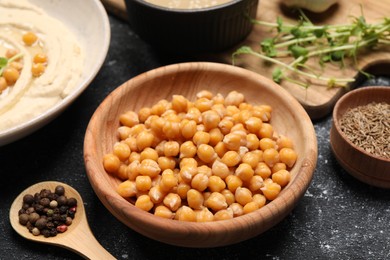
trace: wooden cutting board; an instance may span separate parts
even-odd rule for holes
[[[306,13],[310,20],[316,24],[344,24],[352,21],[352,17],[356,17],[360,16],[363,9],[367,23],[372,23],[381,22],[384,16],[390,17],[390,0],[341,0],[325,12],[320,14]],[[327,115],[331,112],[335,103],[347,90],[343,88],[328,88],[327,83],[316,81],[311,81],[309,88],[304,88],[295,84],[282,80],[281,85],[299,101],[304,107],[312,119],[318,119]],[[390,75],[390,48],[382,48],[381,50],[366,52],[359,55],[358,63],[355,64],[350,60],[342,70],[339,65],[333,64],[327,64],[322,70],[315,60],[309,65],[325,75],[332,77],[356,77],[355,82],[350,85],[348,89],[353,89],[364,78],[358,72],[359,68],[375,75]],[[283,4],[283,0],[260,0],[256,19],[271,22],[275,22],[278,16],[282,17],[285,23],[296,23],[298,14],[286,8]],[[207,54],[201,58],[232,64],[231,54],[238,48],[243,45],[251,46],[253,50],[258,50],[260,40],[274,35],[269,28],[258,25],[255,25],[253,30],[246,40],[230,50],[224,52],[215,54]],[[242,54],[236,62],[237,65],[271,78],[274,67],[267,64],[257,58]],[[121,18],[126,20],[126,8],[123,0],[101,0],[108,11]],[[291,78],[297,78],[292,73]]]

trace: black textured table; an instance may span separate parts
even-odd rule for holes
[[[268,259],[390,259],[390,191],[371,187],[357,181],[351,177],[339,166],[330,150],[329,143],[329,132],[332,120],[330,116],[314,123],[318,139],[319,152],[317,166],[312,183],[303,198],[289,216],[273,228],[259,236],[244,242],[226,247],[206,249],[184,248],[167,245],[147,238],[133,231],[115,219],[101,203],[93,191],[86,176],[83,159],[83,144],[84,134],[89,120],[97,106],[113,89],[129,79],[143,72],[164,65],[180,61],[180,57],[165,57],[157,53],[134,34],[126,23],[110,17],[112,32],[111,46],[105,64],[93,82],[71,107],[51,123],[33,134],[19,141],[0,148],[0,231],[0,259],[76,259],[80,258],[77,254],[58,247],[44,245],[26,240],[13,231],[9,223],[9,208],[14,198],[27,187],[35,183],[48,180],[55,180],[64,182],[74,187],[82,194],[90,226],[98,241],[113,255],[119,259],[159,259],[163,257],[171,259],[239,259],[243,258]],[[385,77],[379,77],[364,84],[369,85],[390,85],[390,80]]]

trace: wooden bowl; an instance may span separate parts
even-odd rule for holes
[[[272,227],[288,215],[305,192],[311,181],[317,160],[317,142],[314,129],[309,117],[301,105],[286,91],[270,80],[256,73],[235,66],[213,63],[194,62],[170,65],[147,72],[136,77],[123,84],[109,95],[97,109],[91,119],[86,132],[84,146],[84,157],[88,177],[95,192],[107,209],[118,219],[132,229],[150,238],[169,244],[190,247],[213,247],[226,245],[242,241],[258,235]],[[138,111],[141,107],[149,106],[164,98],[170,100],[173,94],[181,94],[193,101],[197,92],[204,89],[225,95],[232,90],[237,90],[246,95],[247,102],[254,104],[267,104],[273,107],[271,124],[278,133],[290,137],[299,156],[295,165],[291,171],[292,175],[291,181],[282,191],[277,198],[265,206],[252,213],[229,220],[201,223],[194,223],[161,218],[139,209],[116,193],[117,186],[121,181],[106,173],[102,164],[103,155],[112,151],[113,145],[117,140],[117,129],[119,125],[119,115],[128,110]]]
[[[390,87],[364,87],[349,92],[339,99],[334,108],[333,113],[333,121],[330,133],[330,141],[331,147],[336,158],[342,167],[350,174],[359,180],[370,185],[383,188],[390,188],[390,160],[383,157],[376,156],[369,153],[360,147],[352,143],[341,130],[340,122],[339,121],[347,110],[360,106],[366,105],[372,102],[389,102],[390,98]]]

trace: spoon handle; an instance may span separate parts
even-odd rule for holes
[[[77,232],[74,232],[74,236],[70,236],[63,244],[65,246],[69,249],[77,253],[87,259],[117,259],[109,253],[97,240],[94,236],[87,222],[77,227]]]

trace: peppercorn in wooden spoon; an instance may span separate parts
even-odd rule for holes
[[[10,209],[10,222],[15,231],[20,235],[25,238],[33,241],[50,244],[66,248],[75,252],[88,259],[115,259],[112,255],[103,248],[96,239],[91,231],[87,221],[86,215],[82,199],[79,193],[73,188],[66,184],[54,181],[47,181],[35,184],[24,190],[13,202]],[[32,225],[35,227],[30,227],[31,233],[26,225],[25,226],[24,220],[19,217],[21,209],[24,215],[28,215],[25,212],[29,213],[29,209],[22,209],[26,199],[26,195],[29,194],[33,196],[37,193],[40,193],[44,190],[55,192],[57,187],[63,187],[65,191],[65,196],[70,199],[72,205],[69,209],[76,212],[71,220],[64,220],[68,225],[61,224],[58,230],[59,230],[57,235],[49,235],[39,234],[36,222]],[[52,205],[49,204],[46,209],[41,210],[46,212],[39,215],[47,215],[48,210],[50,215],[52,208],[56,208],[60,209],[57,204],[62,204],[61,199],[56,199],[51,201]],[[33,222],[38,220],[39,218],[38,214],[34,212]],[[74,199],[76,200],[77,206],[75,207]]]

